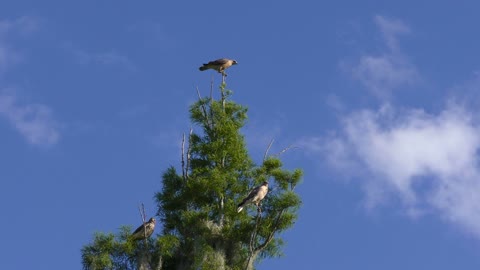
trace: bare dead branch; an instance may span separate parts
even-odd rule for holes
[[[187,152],[187,158],[185,172],[185,177],[188,178],[188,171],[190,167],[191,153],[191,141],[193,130],[193,128],[190,128],[189,137]]]
[[[197,85],[196,89],[199,100],[201,100],[201,95],[198,87]]]
[[[212,108],[213,104],[213,96],[214,82],[214,78],[213,74],[212,74],[210,86],[210,120],[211,118],[210,128],[213,129],[214,127],[214,117]]]
[[[210,85],[210,101],[212,105],[213,102],[213,95],[214,81],[214,77],[212,74]]]
[[[252,267],[251,266],[253,262],[253,261],[258,253],[258,250],[254,247],[254,243],[257,236],[258,230],[259,225],[261,220],[261,213],[262,213],[261,209],[258,205],[257,207],[257,215],[254,228],[251,235],[249,245],[249,253],[247,262],[245,266],[245,270],[247,270]]]
[[[225,215],[224,210],[224,198],[223,194],[220,194],[220,217],[219,224],[220,228],[223,228]]]
[[[144,205],[142,202],[138,207],[141,217],[143,223],[145,224],[146,222],[146,217]]]
[[[202,111],[206,121],[207,125],[207,126],[211,128],[208,113],[207,115],[207,111],[205,106],[206,105],[202,103],[201,105]],[[200,102],[201,98],[202,100],[200,92],[198,88],[198,85],[196,88],[198,97]]]
[[[142,202],[140,206],[139,204],[139,210],[143,224],[144,233],[145,241],[145,245],[147,244],[146,239],[147,237],[146,232],[147,234],[146,229],[146,217],[145,208],[143,203]]]
[[[268,155],[268,153],[272,145],[273,145],[274,139],[272,139],[269,144],[264,154],[263,160],[265,161]]]
[[[252,232],[250,239],[249,248],[250,248],[250,252],[251,254],[253,253],[255,249],[254,246],[254,242],[256,238],[258,230],[258,227],[260,223],[261,217],[261,208],[259,207],[257,207],[257,215],[255,224],[254,229]]]
[[[157,267],[155,270],[162,270],[162,269],[163,265],[162,267],[163,262],[163,258],[160,254]]]
[[[184,132],[182,138],[181,155],[181,161],[182,171],[182,175],[185,182],[186,180],[186,172],[184,156],[185,156],[184,148],[185,144],[185,134]]]
[[[273,238],[275,233],[277,232],[280,221],[281,216],[282,216],[286,209],[284,207],[279,213],[276,219],[275,224],[272,230],[268,236],[263,243],[256,248],[255,251],[260,251],[264,249],[271,241]]]
[[[221,94],[222,108],[225,113],[225,107],[226,97],[225,93],[226,89],[225,90],[226,85],[224,81],[223,81],[221,86],[220,89]],[[224,75],[223,78],[225,77]]]

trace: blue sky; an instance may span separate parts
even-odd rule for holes
[[[249,107],[249,119],[244,131],[253,159],[259,162],[271,138],[276,140],[271,151],[279,151],[290,145],[298,146],[282,156],[287,168],[304,168],[305,178],[298,190],[304,203],[296,226],[284,234],[286,244],[283,258],[261,262],[260,269],[480,269],[480,113],[479,3],[472,1],[401,1],[338,1],[334,3],[261,1],[254,3],[223,1],[147,1],[132,3],[113,1],[18,1],[0,2],[0,209],[3,215],[0,269],[81,269],[80,248],[90,241],[95,231],[113,232],[121,225],[139,225],[138,203],[144,202],[150,216],[156,212],[152,195],[161,188],[160,176],[169,165],[179,166],[181,134],[189,131],[188,107],[196,98],[196,86],[206,95],[213,75],[217,84],[221,78],[212,72],[199,72],[198,67],[206,61],[224,57],[236,59],[240,64],[229,70],[228,87],[234,91],[233,100]]]

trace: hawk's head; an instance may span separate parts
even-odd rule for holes
[[[263,186],[267,186],[268,188],[268,182],[266,181],[262,183]]]
[[[155,217],[154,219],[153,217],[149,219],[148,222],[148,223],[152,223],[155,224],[156,222]]]
[[[235,65],[239,63],[235,60],[232,60],[232,65]]]

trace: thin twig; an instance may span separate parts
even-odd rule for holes
[[[274,141],[274,139],[272,139],[269,144],[264,154],[263,160],[265,161],[267,157],[269,151]]]
[[[293,149],[300,148],[292,145],[291,145],[285,148],[281,151],[275,155],[275,156],[279,157],[280,155],[291,149]]]

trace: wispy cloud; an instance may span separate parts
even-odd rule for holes
[[[355,78],[362,82],[365,87],[376,96],[383,99],[387,99],[390,98],[392,91],[404,85],[411,85],[419,79],[416,69],[407,61],[404,58],[397,55],[388,54],[384,54],[379,56],[366,55],[361,57],[357,66],[353,68],[352,73]]]
[[[9,89],[0,91],[0,115],[12,124],[17,130],[30,144],[40,146],[48,146],[56,144],[60,140],[59,124],[54,120],[52,110],[47,106],[42,104],[28,103],[21,103],[17,94],[17,92],[11,89]]]
[[[23,16],[13,20],[0,20],[0,37],[4,37],[9,34],[16,34],[22,36],[26,36],[38,30],[40,26],[40,21],[38,18],[27,16]]]
[[[10,68],[21,60],[22,56],[19,52],[15,50],[11,44],[11,39],[15,37],[27,37],[34,32],[39,28],[40,22],[37,18],[27,16],[23,16],[13,20],[0,20],[0,76],[4,73]]]
[[[411,85],[420,80],[420,76],[416,68],[402,52],[398,43],[398,34],[406,34],[410,32],[409,27],[399,20],[389,19],[382,16],[375,16],[375,22],[381,33],[386,46],[386,50],[377,54],[366,54],[361,56],[357,63],[350,67],[348,67],[353,77],[358,80],[372,93],[376,96],[382,99],[388,99],[393,91],[404,86]]]
[[[266,125],[262,126],[254,123],[250,123],[242,129],[242,133],[244,133],[247,144],[252,150],[261,151],[259,152],[265,151],[272,140],[278,139],[279,135],[281,131],[280,125],[277,123],[273,123],[270,125]]]
[[[374,19],[377,26],[381,32],[386,43],[386,44],[390,51],[396,51],[400,49],[398,43],[397,36],[403,34],[410,34],[410,28],[402,21],[397,19],[387,18],[383,16],[378,15],[374,17]]]
[[[146,21],[140,21],[133,24],[128,27],[127,31],[134,33],[138,33],[152,40],[157,42],[161,42],[163,46],[168,45],[172,45],[173,38],[170,36],[166,30],[167,28],[158,22],[145,20]]]
[[[97,65],[126,68],[133,71],[137,69],[131,60],[126,56],[114,50],[103,52],[88,52],[84,50],[74,49],[70,46],[70,50],[73,54],[78,63],[85,65]]]
[[[140,105],[135,105],[124,109],[119,112],[118,114],[120,118],[125,119],[135,119],[142,115],[143,115],[149,111],[150,109],[149,105],[145,104],[138,104]]]

